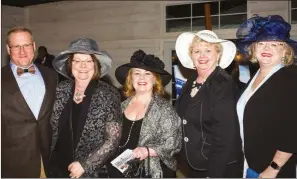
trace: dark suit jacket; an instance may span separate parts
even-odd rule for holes
[[[25,100],[19,88],[11,70],[10,65],[4,66],[1,71],[2,77],[1,83],[2,87],[1,94],[2,99],[1,112],[1,165],[2,177],[7,178],[5,177],[21,178],[26,177],[35,178],[39,178],[41,165],[41,155],[44,162],[45,171],[47,170],[49,154],[50,153],[51,131],[50,123],[49,123],[53,107],[57,77],[56,73],[50,69],[42,66],[38,66],[44,81],[46,89],[45,94],[38,118],[38,120],[36,120]]]
[[[187,82],[184,86],[180,96],[175,103],[175,107],[177,112],[183,120],[183,150],[182,155],[192,168],[198,171],[207,171],[207,176],[220,178],[225,176],[227,165],[233,163],[240,161],[242,152],[239,128],[239,124],[236,112],[236,101],[238,93],[238,90],[230,75],[225,71],[219,67],[217,67],[214,72],[210,75],[194,98],[183,102],[183,98],[187,98],[186,96],[190,93],[193,81],[197,79],[197,73],[191,78]]]

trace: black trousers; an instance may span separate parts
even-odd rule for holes
[[[223,178],[242,178],[243,174],[243,168],[241,164],[237,163],[233,163],[228,165],[224,174],[222,177]],[[198,171],[191,168],[189,168],[187,178],[205,178],[210,176],[207,176],[207,170],[203,171]]]
[[[179,155],[179,160],[178,167],[181,172],[188,178],[205,178],[210,176],[207,176],[208,171],[207,170],[203,171],[199,171],[192,168],[190,166],[184,157],[180,156]],[[225,172],[222,177],[218,177],[221,178],[242,178],[243,176],[243,155],[240,160],[235,163],[228,164]]]

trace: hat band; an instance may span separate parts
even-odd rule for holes
[[[286,34],[271,34],[263,33],[256,36],[256,41],[269,41],[267,40],[276,41],[286,41],[288,39]]]
[[[165,69],[158,68],[157,66],[156,66],[152,64],[144,63],[131,63],[131,67],[135,68],[148,69],[163,70]]]
[[[203,33],[199,33],[198,36],[202,38],[204,37],[205,38],[210,38],[214,40],[218,40],[218,38],[213,35],[209,33],[207,33],[201,32]]]

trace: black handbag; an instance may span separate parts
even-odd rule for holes
[[[150,172],[150,155],[148,147],[146,147],[146,148],[148,152],[148,157],[147,161],[148,165],[148,169],[146,173],[145,169],[145,165],[144,165],[145,160],[140,161],[139,159],[134,159],[127,162],[128,166],[128,169],[123,173],[126,179],[127,178],[152,178]]]

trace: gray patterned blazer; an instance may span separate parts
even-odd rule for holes
[[[150,172],[153,178],[162,178],[163,175],[160,163],[160,158],[166,166],[175,171],[177,167],[177,162],[175,156],[181,149],[182,142],[181,144],[182,135],[181,120],[175,111],[170,103],[163,98],[159,96],[155,95],[152,99],[150,103],[147,111],[144,117],[143,122],[141,128],[138,146],[146,146],[152,149],[154,149],[158,156],[159,157],[150,157]],[[123,102],[122,103],[122,112],[128,106],[130,101],[131,101],[132,97],[130,97]],[[147,169],[147,161],[145,161],[146,171]]]
[[[80,162],[85,171],[84,175],[81,177],[89,177],[94,176],[94,174],[114,152],[119,143],[121,130],[121,123],[120,119],[121,113],[121,104],[119,91],[114,87],[100,80],[91,98],[91,102],[88,110],[87,117],[79,142],[75,151],[75,160]],[[56,90],[56,98],[52,115],[51,122],[53,132],[51,152],[54,150],[58,136],[58,122],[62,112],[68,101],[73,95],[72,89],[74,84],[71,80],[60,82]]]

